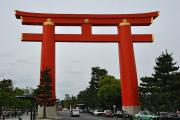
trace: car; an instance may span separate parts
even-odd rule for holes
[[[67,111],[68,109],[67,108],[63,108],[63,111]]]
[[[88,112],[88,113],[93,114],[94,110],[90,109]]]
[[[169,120],[179,120],[177,113],[172,112],[168,112],[170,113],[167,113],[168,119]]]
[[[72,117],[75,116],[80,116],[80,114],[79,109],[72,109],[71,111],[71,115]]]
[[[104,110],[105,111],[101,114],[104,116],[107,117],[113,117],[113,114],[111,110]]]
[[[114,115],[114,117],[124,119],[131,119],[132,120],[133,118],[132,114],[131,116],[127,111],[122,110],[118,110]]]
[[[162,120],[168,120],[168,113],[166,112],[159,112],[158,115],[159,115],[159,119]]]
[[[149,111],[141,111],[137,114],[134,115],[136,116],[134,116],[136,120],[159,120],[160,117],[157,115]]]
[[[104,112],[101,110],[94,110],[93,114],[99,116],[103,114]]]

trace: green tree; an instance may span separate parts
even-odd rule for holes
[[[14,95],[16,96],[20,95],[18,96],[25,94],[25,93],[24,89],[23,89],[16,87],[14,90]]]
[[[91,96],[94,96],[91,94],[93,94],[90,90],[90,88],[86,88],[85,90],[79,92],[79,94],[77,96],[77,102],[83,104],[85,104],[87,108],[90,107],[90,108],[94,108],[95,107],[93,102],[90,100],[92,100]]]
[[[70,105],[73,109],[74,108],[77,102],[75,101],[77,100],[75,96],[72,95],[71,98],[69,94],[65,94],[65,96],[64,100],[61,101],[61,104],[63,108],[67,108],[70,109]]]
[[[24,89],[18,88],[17,86],[14,90],[13,83],[13,81],[9,79],[2,79],[4,80],[0,81],[0,108],[2,108],[2,106],[5,107],[12,108],[10,107],[26,108],[30,107],[30,105],[31,105],[29,100],[21,100],[16,98],[16,96],[20,96],[24,94],[25,93]]]
[[[11,93],[13,92],[13,84],[12,80],[8,79],[2,79],[4,80],[0,81],[0,91],[3,91]]]
[[[102,69],[99,67],[92,67],[91,78],[90,82],[89,83],[89,87],[88,87],[84,90],[79,92],[79,94],[77,96],[77,102],[81,103],[86,105],[86,107],[94,109],[96,107],[101,107],[98,105],[100,105],[97,94],[98,86],[100,77],[108,74],[107,70],[103,69]]]
[[[156,61],[156,66],[154,66],[154,72],[152,75],[152,77],[146,77],[141,79],[142,81],[142,83],[140,85],[140,92],[142,100],[144,99],[145,100],[141,102],[145,105],[146,104],[150,104],[154,108],[157,110],[161,111],[165,111],[170,110],[168,111],[173,111],[177,110],[177,106],[179,106],[179,102],[180,98],[179,96],[180,92],[180,76],[178,71],[179,67],[176,66],[176,61],[175,63],[172,57],[172,54],[170,54],[166,51],[156,58],[155,63]],[[151,102],[152,103],[147,103],[147,102]]]
[[[120,81],[114,78],[116,77],[109,75],[104,75],[106,76],[102,76],[99,81],[97,94],[99,98],[100,102],[101,108],[108,109],[112,109],[113,105],[116,105],[119,109],[121,106],[121,99],[120,92],[121,94],[120,89]]]
[[[176,111],[174,110],[175,106],[175,102],[177,98],[177,94],[179,97],[180,92],[180,88],[178,89],[176,87],[177,83],[179,83],[180,79],[179,80],[177,79],[178,71],[179,67],[175,66],[176,65],[176,61],[175,63],[172,57],[172,54],[169,54],[166,50],[166,52],[161,54],[156,60],[156,66],[154,68],[155,71],[153,75],[154,79],[157,80],[157,85],[159,89],[158,89],[160,100],[161,98],[161,103],[159,103],[160,107],[160,109],[164,109],[163,110],[168,108],[172,111]],[[178,91],[178,94],[177,92]]]
[[[157,102],[158,98],[157,85],[157,80],[156,80],[152,77],[143,77],[142,76],[140,85],[139,89],[140,97],[142,104],[142,106],[152,111],[156,111],[158,108],[158,100]]]
[[[12,80],[8,79],[2,79],[4,80],[0,81],[0,106],[7,106],[8,107],[12,105],[12,101],[11,101],[13,97],[13,84]]]
[[[98,87],[99,80],[101,76],[107,75],[109,73],[104,69],[99,68],[101,67],[92,67],[91,79],[90,83],[89,81],[90,87],[89,85],[90,89],[91,89],[95,91],[97,91]]]
[[[38,103],[41,105],[43,105],[43,118],[44,118],[48,117],[46,115],[46,107],[52,105],[54,105],[55,100],[52,100],[52,96],[51,91],[52,87],[51,86],[52,77],[50,72],[50,68],[46,67],[42,72],[41,70],[41,80],[40,80],[41,82],[39,86],[38,85],[38,89],[35,90],[35,93],[38,100]]]
[[[90,103],[90,107],[99,107],[99,103],[100,105],[97,94],[98,88],[98,86],[100,78],[101,77],[108,74],[107,70],[103,69],[102,69],[99,67],[92,67],[91,80],[89,83],[89,88],[87,89],[88,91],[89,100],[91,101]]]

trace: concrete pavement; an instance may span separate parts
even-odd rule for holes
[[[30,114],[26,115],[28,114],[23,114],[21,117],[22,120],[30,120]],[[5,120],[20,120],[19,117],[14,118],[16,117],[11,117],[9,118],[5,118]],[[2,120],[1,118],[0,120]]]

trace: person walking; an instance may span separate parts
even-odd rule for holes
[[[2,109],[0,107],[0,118],[1,120],[2,113]]]

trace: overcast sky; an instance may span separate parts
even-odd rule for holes
[[[138,13],[157,11],[160,11],[160,15],[151,26],[145,27],[132,27],[132,33],[137,33],[141,34],[144,33],[153,34],[155,39],[154,43],[135,43],[134,47],[137,69],[138,79],[144,76],[150,76],[153,72],[153,67],[155,64],[155,58],[159,56],[163,51],[167,50],[172,53],[179,66],[180,64],[180,29],[180,0],[0,0],[0,52],[0,80],[8,78],[14,80],[14,86],[23,88],[29,86],[35,88],[39,83],[41,43],[25,42],[21,42],[21,32],[37,33],[41,33],[43,29],[39,26],[22,26],[20,20],[15,18],[15,10],[19,10],[29,12],[61,13],[90,14],[115,14]],[[118,51],[117,44],[115,43],[56,43],[56,94],[57,98],[63,98],[65,94],[76,95],[80,90],[84,90],[88,85],[91,75],[91,67],[99,66],[109,71],[109,73],[117,78],[120,78],[119,72]],[[80,33],[80,27],[56,27],[56,33]],[[93,28],[93,33],[106,33],[117,34],[116,27],[111,27],[107,28]]]

